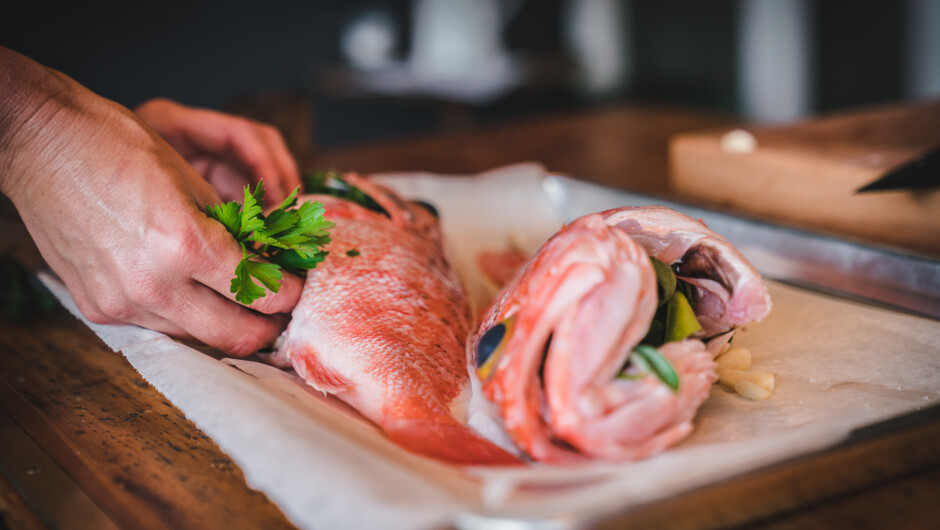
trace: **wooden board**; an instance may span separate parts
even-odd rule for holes
[[[670,187],[675,193],[707,204],[793,225],[905,248],[940,256],[940,190],[894,191],[854,194],[856,189],[878,178],[890,169],[915,157],[940,144],[940,100],[844,113],[779,127],[746,128],[757,142],[751,152],[739,152],[722,145],[722,139],[730,129],[679,135],[672,139],[670,147]]]

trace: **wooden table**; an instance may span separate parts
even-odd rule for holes
[[[92,333],[62,309],[20,321],[0,320],[0,528],[109,528],[275,528],[291,526],[280,511],[262,494],[246,487],[241,471],[221,450],[135,372],[121,355],[112,352]],[[940,525],[940,409],[935,408],[861,432],[842,445],[625,513],[602,527],[707,528],[741,526],[752,528],[926,528]],[[319,153],[316,165],[363,171],[414,170],[468,173],[522,160],[541,160],[548,168],[608,185],[661,194],[666,192],[666,140],[674,133],[726,123],[724,118],[662,108],[616,108],[590,113],[542,118],[471,133],[399,141]]]

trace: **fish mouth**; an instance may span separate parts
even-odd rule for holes
[[[633,236],[654,257],[669,265],[676,275],[695,287],[690,303],[704,330],[703,336],[719,335],[751,322],[759,321],[769,313],[771,302],[759,274],[741,253],[722,236],[712,231],[702,222],[682,213],[660,206],[622,207],[601,213],[611,226],[617,226]]]
[[[700,279],[711,280],[723,288],[730,298],[734,293],[734,285],[726,275],[719,252],[715,248],[703,245],[692,245],[680,259],[671,265],[676,275],[687,279]]]

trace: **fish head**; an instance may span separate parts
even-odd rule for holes
[[[565,445],[547,433],[546,423],[577,421],[571,407],[596,388],[612,381],[626,362],[633,347],[645,336],[657,306],[657,288],[656,277],[647,253],[624,232],[607,225],[600,215],[591,215],[574,221],[546,242],[536,255],[500,293],[483,319],[478,331],[468,342],[470,355],[487,397],[501,406],[503,422],[513,439],[531,455],[540,459],[543,452],[557,452],[553,446]]]
[[[471,340],[471,352],[481,380],[485,381],[500,364],[501,353],[508,350],[531,352],[523,356],[536,357],[545,350],[579,354],[586,364],[594,364],[583,357],[589,352],[598,352],[596,363],[616,365],[616,361],[599,362],[616,350],[619,358],[629,353],[621,351],[631,342],[636,343],[644,336],[657,304],[655,274],[645,251],[623,232],[606,226],[600,216],[589,216],[577,220],[552,237],[514,279],[500,293],[483,320],[479,331]]]
[[[553,236],[498,295],[467,347],[486,397],[497,405],[504,426],[515,444],[534,460],[560,463],[575,462],[588,458],[622,461],[646,457],[677,443],[692,431],[691,421],[716,379],[714,361],[702,341],[693,338],[668,342],[656,348],[640,345],[648,333],[658,306],[658,282],[650,254],[683,256],[705,237],[699,231],[675,238],[655,232],[654,223],[646,223],[633,235],[603,213],[579,218]],[[641,352],[654,350],[656,362],[668,365],[671,374],[654,368]]]

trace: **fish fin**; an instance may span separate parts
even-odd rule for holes
[[[351,386],[352,382],[343,375],[322,364],[315,352],[304,346],[298,346],[293,343],[289,343],[284,346],[288,351],[288,355],[294,368],[303,379],[311,386],[324,393],[335,394],[341,393]]]
[[[443,423],[433,421],[411,420],[403,420],[395,426],[384,425],[386,432],[393,441],[409,450],[453,464],[464,465],[518,465],[522,463],[519,458],[478,434],[468,427],[456,421]]]

